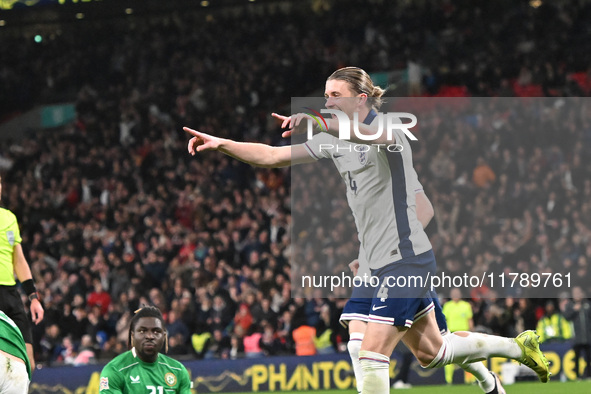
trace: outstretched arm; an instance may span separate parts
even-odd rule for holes
[[[277,147],[256,143],[239,142],[228,139],[219,138],[184,126],[185,131],[193,136],[188,143],[188,152],[193,156],[199,152],[211,150],[217,150],[227,155],[254,166],[272,168],[289,166],[295,164],[308,163],[314,161],[302,145],[285,146]]]
[[[392,144],[396,143],[396,138],[394,134],[388,137],[388,133],[378,130],[379,123],[374,122],[370,125],[359,122],[355,125],[351,120],[341,116],[342,119],[329,118],[325,118],[323,123],[325,126],[320,130],[341,139],[340,120],[344,121],[345,126],[349,128],[349,136],[348,141],[358,144]],[[271,115],[282,122],[281,128],[288,129],[282,133],[283,138],[288,138],[297,133],[303,133],[307,130],[306,123],[301,121],[305,120],[314,120],[310,115],[303,113],[294,114],[290,116],[286,116],[275,113]],[[415,125],[413,124],[406,125],[399,119],[395,123],[403,126],[405,130]],[[361,140],[357,134],[367,137]]]

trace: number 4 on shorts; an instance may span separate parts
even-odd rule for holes
[[[383,302],[388,298],[388,289],[383,283],[377,294],[378,297],[380,297],[380,301]]]

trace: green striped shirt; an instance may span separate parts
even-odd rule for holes
[[[22,335],[19,329],[13,321],[4,312],[0,311],[0,350],[1,350],[24,361],[26,365],[29,378],[31,378],[31,368],[28,357],[24,340]]]
[[[101,373],[99,390],[101,394],[119,393],[142,394],[170,394],[174,393],[191,394],[191,383],[187,369],[180,362],[160,353],[155,363],[147,363],[141,360],[133,349],[116,357],[104,367]]]

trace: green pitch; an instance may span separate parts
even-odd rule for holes
[[[579,381],[577,382],[551,382],[544,384],[536,382],[530,383],[518,383],[511,385],[505,387],[507,394],[591,394],[591,381]],[[416,386],[411,389],[397,390],[391,390],[391,394],[403,393],[414,394],[481,394],[482,392],[476,385],[470,385],[455,384],[450,386],[444,385],[436,385]],[[280,393],[283,394],[356,394],[356,392],[351,390],[328,390],[324,391],[299,391],[277,392],[267,392],[262,394]]]
[[[564,383],[558,382],[551,382],[544,384],[538,382],[518,383],[512,385],[504,386],[507,394],[591,394],[591,381],[581,382],[568,382]],[[457,384],[450,386],[443,385],[431,386],[418,386],[411,389],[403,390],[391,390],[391,394],[407,392],[410,394],[479,394],[483,393],[477,386]],[[327,392],[327,394],[335,394],[338,392]]]

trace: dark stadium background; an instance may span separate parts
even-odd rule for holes
[[[14,211],[21,224],[24,249],[46,310],[45,321],[34,329],[36,359],[43,368],[66,364],[102,362],[125,350],[129,316],[142,303],[156,304],[165,313],[171,334],[170,353],[181,359],[244,357],[243,337],[263,336],[262,356],[294,354],[292,330],[304,324],[316,327],[318,334],[331,329],[332,346],[324,352],[346,353],[347,334],[336,321],[345,301],[337,298],[291,299],[289,256],[292,232],[290,227],[293,204],[290,170],[255,169],[214,153],[192,157],[187,154],[184,126],[239,140],[285,144],[270,112],[288,112],[291,97],[321,94],[325,78],[335,69],[347,65],[361,66],[388,88],[388,96],[451,97],[587,97],[591,91],[591,4],[587,1],[278,1],[108,0],[83,2],[46,0],[36,4],[7,1],[0,4],[0,167],[3,177],[2,205]],[[519,124],[498,134],[456,128],[444,119],[415,148],[416,169],[437,214],[428,230],[440,266],[455,272],[467,272],[480,264],[500,272],[508,265],[529,273],[543,268],[562,273],[572,272],[576,284],[588,290],[591,226],[590,111],[572,113],[562,125],[556,117]],[[499,298],[484,294],[465,294],[474,307],[474,322],[480,330],[508,336],[536,326],[550,300],[559,312],[570,298]],[[339,233],[338,222],[314,229],[322,250],[343,265],[355,257],[355,248],[338,248],[330,242]],[[473,174],[487,165],[496,176],[489,185],[474,183]],[[408,70],[417,64],[423,72],[412,88]],[[347,214],[346,204],[332,202],[334,210]],[[323,171],[301,170],[305,175],[318,176]]]

